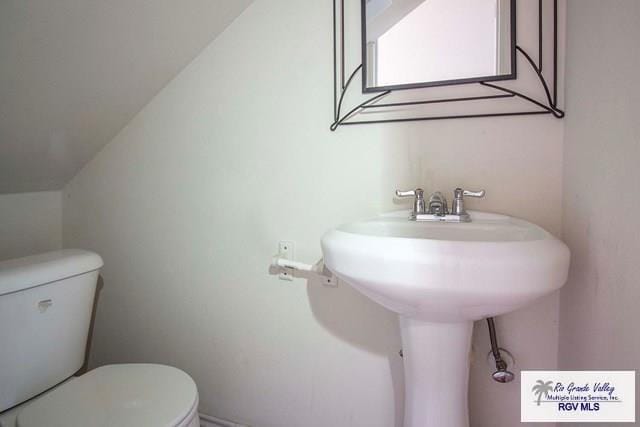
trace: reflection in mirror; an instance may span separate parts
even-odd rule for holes
[[[516,77],[515,62],[515,0],[362,0],[363,16],[363,55],[364,91],[375,91],[432,86],[450,84],[509,79]]]

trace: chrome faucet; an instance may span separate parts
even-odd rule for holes
[[[427,202],[425,202],[424,195],[424,190],[418,188],[414,190],[404,191],[396,190],[396,196],[400,198],[410,197],[414,197],[414,204],[409,219],[416,221],[433,221],[456,222],[470,222],[471,218],[464,208],[464,196],[481,198],[485,196],[485,191],[471,191],[458,188],[454,189],[454,197],[451,211],[449,211],[446,197],[441,192],[437,191],[431,194]]]

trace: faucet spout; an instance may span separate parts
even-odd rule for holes
[[[448,214],[448,208],[447,201],[445,197],[441,192],[437,191],[437,192],[432,193],[429,199],[427,213],[432,215],[443,216]]]

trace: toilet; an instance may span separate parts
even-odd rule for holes
[[[79,376],[74,376],[83,366],[99,270],[103,264],[101,257],[94,253],[82,250],[61,250],[38,255],[0,262],[0,427],[199,427],[197,389],[193,380],[185,373],[173,367],[151,364],[126,364],[102,366]]]

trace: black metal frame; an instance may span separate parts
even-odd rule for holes
[[[366,59],[367,51],[366,20],[366,0],[361,0],[361,35],[362,89],[363,93],[372,93],[399,90],[413,89],[431,87],[475,83],[491,81],[512,80],[517,78],[516,37],[517,26],[516,17],[516,0],[510,0],[510,22],[511,32],[510,36],[511,46],[511,73],[505,74],[457,79],[394,85],[369,87],[367,85],[367,63]]]
[[[349,110],[346,114],[342,114],[344,98],[358,72],[362,70],[363,64],[359,65],[346,80],[345,66],[344,37],[345,20],[344,15],[344,0],[333,0],[333,52],[334,74],[334,120],[330,128],[334,132],[339,126],[348,125],[401,122],[440,120],[466,118],[494,117],[549,114],[560,120],[566,114],[557,106],[558,66],[558,0],[553,0],[553,78],[551,91],[543,73],[543,0],[538,0],[538,60],[537,64],[526,51],[517,45],[517,36],[515,43],[515,51],[521,54],[537,75],[545,94],[546,104],[514,90],[494,83],[490,83],[486,80],[462,84],[476,84],[494,90],[495,94],[489,95],[390,103],[378,103],[381,99],[395,91],[390,89],[379,93]],[[369,109],[389,107],[474,101],[506,98],[519,98],[540,108],[535,110],[476,114],[466,114],[435,116],[426,116],[372,120],[352,120],[358,113]],[[338,60],[338,31],[340,31],[340,60]],[[338,1],[340,5],[340,20],[338,20]],[[511,55],[514,62],[516,55]]]

